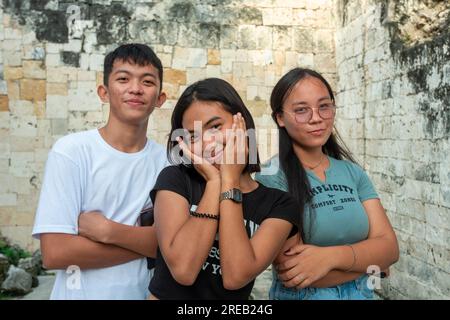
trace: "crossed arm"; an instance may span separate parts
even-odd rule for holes
[[[363,275],[363,273],[355,272],[347,272],[339,270],[331,270],[322,278],[316,281],[310,285],[310,287],[323,288],[335,286],[346,282],[354,280],[358,278]],[[289,249],[299,246],[303,245],[302,239],[300,237],[298,233],[288,239],[279,253],[273,264],[274,267],[280,270],[282,270],[283,263],[291,259],[293,259],[292,255],[286,255],[285,253],[289,251]],[[282,279],[292,280],[292,278],[287,278],[288,276],[281,271],[280,271]]]
[[[362,202],[369,219],[369,234],[367,239],[352,245],[353,249],[349,246],[318,247],[309,245],[297,244],[287,251],[282,251],[278,258],[279,262],[276,266],[280,280],[288,287],[304,288],[309,286],[316,287],[329,287],[353,280],[366,273],[369,265],[375,265],[388,272],[389,267],[399,259],[399,250],[397,240],[393,229],[379,199],[372,199]]]
[[[71,265],[75,265],[83,269],[90,269],[110,267],[121,264],[144,257],[155,257],[157,245],[156,238],[156,234],[153,227],[148,227],[130,226],[118,223],[108,219],[98,212],[81,213],[79,220],[79,234],[75,235],[59,233],[49,233],[41,234],[41,248],[44,266],[48,269],[65,269]]]

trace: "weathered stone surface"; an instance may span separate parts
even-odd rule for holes
[[[51,83],[47,82],[46,93],[49,97],[50,95],[63,96],[67,96],[68,92],[68,88],[67,83]]]
[[[76,67],[80,67],[80,55],[78,52],[64,51],[61,54],[61,58],[63,63],[66,65]]]
[[[293,67],[301,66],[320,70],[336,92],[338,108],[336,123],[347,144],[373,180],[399,237],[402,258],[394,268],[393,277],[383,284],[382,295],[394,298],[421,297],[449,297],[445,279],[448,274],[448,224],[445,218],[450,211],[450,176],[447,161],[449,151],[450,113],[450,59],[448,29],[448,1],[390,0],[375,2],[291,0],[207,1],[194,0],[142,1],[57,1],[3,0],[0,33],[0,177],[0,206],[5,214],[0,215],[0,225],[16,240],[27,245],[33,245],[29,235],[47,152],[60,135],[101,126],[108,116],[108,106],[100,103],[95,87],[103,82],[103,56],[122,42],[143,42],[153,47],[165,67],[164,84],[169,100],[151,116],[148,135],[164,145],[169,128],[171,111],[182,91],[192,82],[208,77],[219,77],[231,82],[249,107],[258,128],[275,128],[270,116],[269,101],[271,90],[279,78]],[[269,280],[262,277],[261,288],[269,286]],[[262,146],[271,151],[272,141]]]
[[[446,1],[418,1],[420,0],[408,1],[403,0],[399,1],[391,1],[391,6],[387,13],[387,18],[393,21],[399,22],[398,26],[400,36],[407,45],[410,46],[421,43],[448,32],[448,18],[450,14],[450,3]]]
[[[4,69],[4,79],[7,80],[18,80],[22,78],[23,78],[23,68],[21,67],[7,67],[5,68]]]
[[[5,112],[9,111],[9,99],[7,95],[0,95],[0,112]]]
[[[170,83],[171,84],[175,84],[182,85],[186,84],[186,72],[184,71],[172,69],[165,69],[164,72],[164,82]]]
[[[32,288],[37,287],[39,283],[38,279],[38,275],[39,275],[41,271],[42,263],[41,257],[38,253],[32,256],[32,257],[20,259],[18,263],[18,268],[20,268],[24,270],[32,276]]]
[[[448,299],[449,293],[446,279],[450,278],[450,269],[444,266],[449,259],[448,252],[450,228],[443,217],[450,214],[450,206],[444,196],[450,170],[447,162],[450,134],[449,103],[450,99],[448,85],[450,78],[445,69],[450,60],[448,28],[441,21],[449,21],[450,15],[447,2],[437,1],[388,1],[363,7],[340,1],[341,11],[338,17],[342,24],[336,34],[336,60],[338,79],[337,102],[345,108],[339,114],[338,127],[345,140],[350,142],[351,149],[361,156],[362,162],[382,196],[382,200],[398,238],[400,249],[400,261],[393,266],[391,276],[380,291],[380,295],[393,299]],[[326,65],[326,54],[322,54],[321,62],[315,66]],[[434,22],[427,22],[431,13]],[[423,32],[424,28],[430,32]]]
[[[220,51],[216,49],[208,49],[208,62],[206,62],[210,65],[220,65],[221,60],[220,59]]]
[[[42,61],[28,60],[24,60],[23,63],[23,75],[25,78],[36,79],[45,79],[46,77],[46,72],[45,67]]]
[[[9,268],[6,279],[4,281],[1,285],[0,289],[6,293],[17,294],[25,294],[31,291],[32,285],[32,276],[24,270],[20,268],[18,268],[13,265],[12,264]]]
[[[24,80],[20,80],[20,97],[22,100],[37,101],[45,101],[46,97],[46,81],[44,80],[22,79]]]

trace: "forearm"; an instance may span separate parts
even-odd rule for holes
[[[246,232],[243,220],[242,206],[229,201],[222,201],[220,206],[221,216],[221,220],[219,226],[219,236],[220,256],[222,275],[225,280],[230,277],[235,279],[239,282],[253,279],[259,270],[255,270],[256,264],[256,256],[250,241]]]
[[[220,202],[220,209],[221,215],[219,227],[219,239],[222,275],[225,283],[227,282],[244,284],[253,279],[262,271],[258,269],[258,263],[255,251],[245,229],[242,204],[229,200],[225,200]],[[230,189],[239,187],[238,182],[230,182],[224,181],[221,188],[222,193]]]
[[[111,231],[106,243],[118,246],[125,249],[133,251],[143,256],[148,257],[155,258],[158,246],[155,228],[152,226],[140,227],[142,226],[131,226],[114,222],[111,222]]]
[[[65,269],[73,264],[83,269],[93,269],[109,267],[125,263],[137,259],[142,258],[142,256],[132,251],[121,248],[113,245],[109,245],[95,242],[84,237],[76,235],[62,234],[41,234],[41,247],[44,266],[48,269]]]
[[[398,260],[398,248],[395,239],[388,237],[378,237],[376,238],[370,238],[352,245],[353,249],[349,246],[340,246],[332,247],[336,254],[336,265],[334,269],[338,269],[344,271],[348,270],[359,273],[366,273],[369,266],[375,265],[382,270],[387,269]]]
[[[338,270],[331,270],[326,276],[315,282],[310,285],[310,287],[320,288],[324,288],[336,286],[342,284],[346,282],[352,281],[362,276],[363,274],[364,273],[350,272],[346,272]]]
[[[190,216],[175,235],[170,244],[163,252],[165,260],[171,270],[177,268],[182,269],[181,274],[185,274],[187,268],[191,276],[198,274],[210,251],[216,235],[218,226],[218,220],[213,219]],[[203,195],[196,210],[199,213],[206,213],[214,215],[219,215],[219,207],[218,202],[220,190],[219,187],[219,182],[208,182]]]

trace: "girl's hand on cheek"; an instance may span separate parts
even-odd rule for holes
[[[246,166],[248,151],[245,122],[241,114],[239,112],[237,115],[233,115],[233,122],[232,129],[227,132],[227,138],[226,145],[223,152],[222,162],[220,166],[220,172],[222,180],[239,181],[240,176]]]
[[[193,165],[197,172],[207,181],[216,181],[214,180],[220,181],[220,174],[219,170],[206,160],[192,152],[182,139],[178,136],[176,139],[180,148],[183,152],[183,153],[190,161]]]

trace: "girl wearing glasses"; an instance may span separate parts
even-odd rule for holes
[[[372,299],[374,286],[379,282],[379,278],[372,278],[369,274],[373,273],[378,277],[386,275],[388,268],[398,260],[399,252],[396,236],[369,177],[355,161],[340,139],[334,127],[336,109],[333,92],[327,81],[318,73],[312,70],[296,68],[284,75],[275,86],[271,95],[272,116],[279,129],[279,154],[268,161],[267,166],[279,168],[275,174],[267,175],[264,169],[257,175],[256,179],[267,186],[287,191],[296,199],[303,209],[300,215],[304,226],[297,238],[290,238],[274,263],[274,277],[270,292],[270,299],[295,299],[299,300],[332,299]]]

